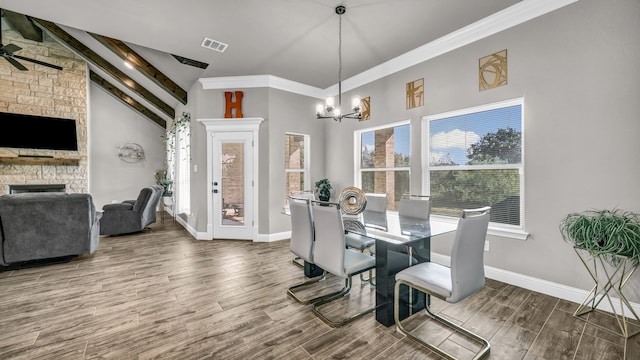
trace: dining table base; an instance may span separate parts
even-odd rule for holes
[[[395,275],[402,270],[412,265],[419,263],[430,261],[430,237],[425,237],[414,241],[398,244],[376,239],[376,320],[387,327],[395,324],[394,317],[394,297]],[[401,286],[400,292],[399,311],[400,319],[406,318],[417,311],[424,309],[426,303],[430,299],[424,293],[414,289],[410,290],[407,286]]]

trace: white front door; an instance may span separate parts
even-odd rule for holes
[[[212,167],[213,227],[213,238],[218,239],[254,239],[255,235],[254,202],[254,170],[253,132],[213,132],[212,137],[212,156],[213,162]]]

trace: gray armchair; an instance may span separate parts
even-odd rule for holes
[[[164,190],[160,185],[151,186],[143,188],[136,200],[127,200],[121,203],[103,205],[103,215],[100,221],[100,235],[114,235],[138,232],[142,231],[148,226],[156,221],[156,208]]]
[[[59,261],[67,261],[73,256],[94,253],[99,245],[99,225],[100,213],[96,211],[90,194],[70,194],[53,192],[51,193],[25,193],[0,196],[0,265],[7,266],[33,261],[67,258]]]

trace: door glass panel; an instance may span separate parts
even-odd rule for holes
[[[221,180],[222,204],[222,225],[235,226],[244,226],[244,195],[245,191],[244,176],[244,142],[227,142],[221,144],[222,150],[222,158],[221,162],[222,174]]]

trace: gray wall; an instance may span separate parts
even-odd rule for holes
[[[419,182],[421,178],[419,140],[422,116],[523,96],[525,100],[524,142],[525,146],[525,230],[531,234],[527,241],[490,236],[491,251],[485,254],[486,265],[541,279],[584,289],[590,288],[591,282],[570,245],[562,241],[558,228],[560,220],[568,213],[590,209],[615,208],[640,212],[640,169],[637,165],[640,147],[637,137],[640,132],[640,43],[640,2],[636,0],[605,2],[594,0],[583,0],[574,4],[365,86],[356,90],[362,97],[371,96],[371,121],[362,123],[346,122],[341,124],[327,123],[327,176],[342,187],[353,183],[353,130],[411,118],[412,132],[412,193],[423,192]],[[478,91],[478,58],[508,48],[508,86],[482,92]],[[425,106],[411,111],[405,110],[404,93],[405,83],[420,78],[425,79]],[[434,252],[449,254],[450,239],[433,243]],[[640,299],[637,276],[631,285],[634,301]]]
[[[305,155],[310,156],[310,184],[307,184],[307,189],[313,189],[313,183],[325,176],[325,126],[326,120],[315,120],[315,105],[318,100],[278,90],[269,90],[269,99],[268,144],[269,148],[268,165],[262,173],[261,180],[268,173],[269,186],[260,192],[269,198],[267,206],[261,201],[261,226],[260,233],[275,234],[291,230],[290,217],[281,214],[282,207],[286,196],[285,191],[285,161],[284,136],[286,132],[292,132],[310,135],[310,147]],[[264,218],[268,216],[267,224]]]
[[[420,152],[421,120],[423,116],[519,97],[525,98],[524,150],[525,168],[525,230],[531,234],[526,241],[489,235],[492,250],[484,255],[486,265],[511,272],[583,289],[591,288],[591,282],[570,246],[562,241],[558,228],[560,220],[568,213],[589,209],[614,208],[640,212],[640,169],[637,165],[640,145],[636,138],[640,132],[640,43],[637,38],[640,31],[640,2],[636,0],[618,0],[611,2],[582,0],[559,10],[366,85],[343,95],[348,99],[353,94],[371,97],[371,120],[364,122],[348,120],[338,123],[331,120],[316,121],[313,115],[316,100],[276,90],[260,89],[244,89],[244,116],[266,118],[260,130],[260,167],[259,234],[275,234],[289,230],[288,220],[279,214],[284,192],[283,136],[286,131],[310,133],[312,146],[312,182],[324,176],[332,180],[335,195],[344,187],[353,185],[353,130],[410,119],[412,128],[412,193],[425,193],[429,190],[421,188],[422,174]],[[196,84],[189,93],[193,121],[192,157],[202,170],[192,177],[192,206],[197,213],[197,231],[206,231],[206,140],[203,127],[194,121],[199,118],[223,117],[223,91],[203,90]],[[478,59],[504,49],[508,49],[509,75],[508,86],[480,92],[478,88]],[[405,109],[405,84],[420,78],[425,79],[425,106],[410,110]],[[451,237],[444,237],[433,243],[434,251],[445,255],[450,253]],[[630,285],[630,300],[637,302],[640,298],[637,276]]]
[[[258,228],[259,234],[272,234],[290,230],[290,220],[280,213],[284,197],[284,131],[291,131],[312,134],[312,164],[319,164],[312,167],[312,179],[316,179],[323,171],[323,136],[324,126],[313,117],[316,100],[282,91],[263,88],[243,89],[243,113],[245,117],[262,117],[265,121],[260,125],[259,174],[259,205]],[[207,157],[206,150],[207,142],[205,128],[196,119],[219,118],[224,117],[224,91],[231,91],[235,89],[215,90],[204,90],[198,82],[189,91],[189,105],[183,110],[192,112],[192,133],[191,215],[188,222],[197,232],[205,232],[207,223],[207,208],[206,177]],[[194,174],[193,169],[194,164],[198,164],[198,172]]]
[[[161,137],[166,132],[160,126],[126,106],[91,82],[90,89],[90,109],[89,132],[90,136],[89,173],[89,189],[97,209],[110,202],[137,198],[141,188],[147,186],[155,184],[155,170],[165,169],[165,145]],[[118,157],[119,146],[128,142],[136,143],[142,146],[145,152],[146,158],[138,163],[127,163]]]
[[[191,173],[191,215],[188,222],[197,232],[206,232],[207,228],[207,188],[207,141],[205,128],[197,119],[224,118],[224,91],[234,91],[234,89],[216,90],[203,90],[201,84],[196,82],[189,92],[189,108],[192,113],[191,119],[192,123],[191,136],[191,154],[192,160]],[[265,119],[260,130],[260,156],[259,160],[261,169],[263,163],[268,161],[263,142],[268,141],[268,133],[264,130],[267,126],[268,110],[267,112],[268,90],[260,87],[259,89],[241,89],[244,93],[243,102],[243,111],[244,117],[261,117]],[[198,164],[198,172],[194,174],[193,169],[194,164]],[[261,226],[259,222],[259,230],[262,234]],[[263,176],[259,174],[261,183]],[[261,189],[264,184],[260,183]],[[259,202],[262,203],[262,197]]]

